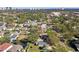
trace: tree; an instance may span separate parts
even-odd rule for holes
[[[51,43],[53,44],[51,45],[57,45],[55,44],[59,42],[59,38],[57,37],[57,33],[53,31],[50,29],[48,29],[47,32],[48,35]]]
[[[58,34],[50,29],[48,29],[47,32],[52,44],[52,51],[57,51],[55,52],[59,51],[57,52],[61,51],[59,52],[63,51],[61,52],[65,51],[64,52],[71,50],[70,49],[68,46],[61,42],[57,35],[58,35]]]
[[[32,26],[32,28],[30,30],[30,34],[28,34],[28,40],[31,42],[36,42],[39,36],[37,30],[37,28]]]
[[[34,33],[30,33],[28,36],[28,41],[32,42],[36,42],[38,38],[36,34]]]
[[[0,39],[0,43],[10,42],[9,38],[6,36],[5,37],[1,37]]]
[[[24,14],[20,14],[16,16],[20,19],[18,19],[18,23],[24,23],[25,22],[27,18],[26,14],[22,13]]]

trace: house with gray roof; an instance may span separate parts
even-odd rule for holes
[[[10,37],[11,42],[17,39],[17,38],[19,34],[18,32],[11,34]]]
[[[20,45],[12,45],[12,49],[11,47],[7,52],[22,52],[23,47]]]
[[[36,43],[36,45],[40,46],[38,47],[43,47],[47,45],[48,44],[41,39],[38,39]]]
[[[2,30],[6,30],[6,25],[5,27],[6,23],[2,22],[0,22],[0,32]]]

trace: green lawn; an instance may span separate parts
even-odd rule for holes
[[[35,45],[30,43],[27,49],[27,52],[40,52],[39,46],[35,46]]]

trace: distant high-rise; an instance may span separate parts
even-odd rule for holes
[[[6,10],[12,10],[12,7],[6,7]]]

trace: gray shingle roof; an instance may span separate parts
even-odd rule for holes
[[[19,52],[17,51],[21,52],[20,51],[23,47],[20,45],[13,45],[13,47],[7,51],[12,52]]]
[[[46,42],[40,41],[38,43],[39,46],[46,46],[48,44],[44,43]]]

